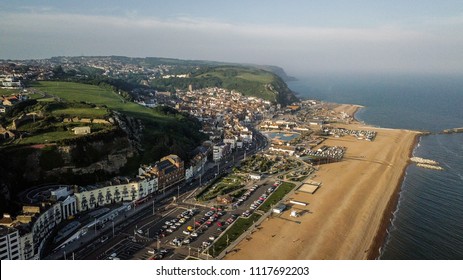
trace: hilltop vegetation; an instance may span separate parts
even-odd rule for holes
[[[195,88],[220,87],[240,92],[246,96],[253,96],[267,100],[276,103],[286,105],[296,101],[297,99],[281,78],[273,73],[268,71],[251,67],[229,66],[218,66],[216,67],[205,67],[195,72],[189,78],[183,78],[173,77],[165,79],[159,79],[153,80],[151,85],[155,88],[163,90],[174,91],[177,89],[186,90],[190,84]]]

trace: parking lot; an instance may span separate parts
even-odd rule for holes
[[[110,233],[102,237],[110,237],[111,241],[97,240],[89,246],[88,250],[94,250],[98,249],[98,253],[87,255],[91,258],[116,260],[121,259],[184,259],[188,258],[197,259],[207,259],[214,255],[214,249],[213,243],[240,217],[246,218],[255,211],[259,211],[258,208],[276,187],[272,179],[268,178],[262,181],[250,183],[240,197],[232,204],[225,208],[216,206],[211,203],[207,206],[185,202],[177,204],[173,203],[167,204],[147,215],[141,220],[134,223],[126,222],[115,227],[116,236],[112,238]]]
[[[205,258],[210,257],[213,249],[212,244],[240,216],[245,218],[253,213],[275,189],[279,185],[272,182],[258,185],[252,185],[248,187],[246,191],[233,205],[226,208],[216,207],[208,207],[196,205],[182,204],[168,212],[160,219],[138,226],[136,234],[137,238],[144,238],[152,240],[147,250],[151,252],[158,248],[170,248],[174,253],[168,258],[175,259],[182,259],[186,257]]]

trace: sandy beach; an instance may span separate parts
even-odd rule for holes
[[[320,166],[313,180],[321,183],[321,187],[313,194],[296,191],[289,196],[290,199],[306,202],[307,206],[293,206],[293,208],[304,214],[297,218],[291,217],[289,210],[264,222],[251,234],[233,249],[224,259],[367,259],[376,257],[379,247],[384,239],[386,227],[397,200],[397,195],[410,154],[415,145],[418,132],[406,130],[385,129],[370,127],[358,123],[338,126],[346,128],[375,130],[378,134],[374,141],[359,140],[352,136],[329,139],[322,144],[333,146],[337,145],[348,147],[343,161]],[[342,105],[335,109],[353,115],[360,106]]]

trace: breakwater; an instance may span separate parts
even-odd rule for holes
[[[435,170],[443,170],[443,169],[439,164],[438,162],[430,159],[427,159],[419,157],[413,157],[409,159],[416,164],[417,162],[417,166],[423,168]]]

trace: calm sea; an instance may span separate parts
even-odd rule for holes
[[[411,165],[406,169],[406,176],[401,188],[399,202],[388,230],[389,234],[381,250],[380,259],[463,259],[463,134],[423,136],[414,151],[414,155],[438,161],[445,170],[441,171],[427,170]],[[366,107],[357,113],[356,117],[370,124],[382,127],[411,129],[437,132],[447,128],[463,127],[463,77],[451,76],[433,76],[429,75],[417,76],[371,75],[369,76],[315,76],[288,83],[289,87],[303,97],[341,103],[361,104]]]

